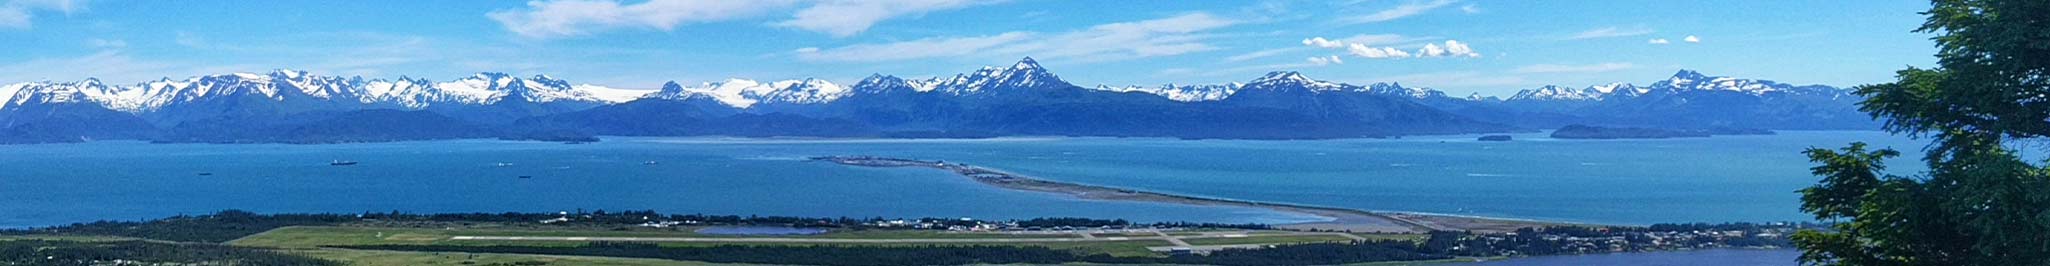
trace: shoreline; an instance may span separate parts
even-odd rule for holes
[[[864,156],[821,156],[808,158],[812,161],[824,161],[844,165],[866,167],[921,167],[949,171],[983,184],[1007,189],[1061,194],[1084,199],[1147,202],[1205,206],[1224,206],[1258,208],[1281,212],[1297,213],[1332,218],[1328,221],[1284,224],[1274,225],[1278,229],[1394,233],[1427,233],[1431,231],[1468,231],[1478,233],[1510,232],[1520,228],[1557,225],[1583,225],[1573,223],[1452,215],[1440,215],[1412,212],[1382,212],[1347,208],[1182,195],[1044,180],[998,170],[942,161],[929,161],[910,159]]]

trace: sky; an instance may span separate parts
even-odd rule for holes
[[[911,77],[949,76],[987,66],[1007,66],[1028,55],[1065,80],[1082,86],[1109,85],[1209,84],[1250,81],[1270,71],[1299,71],[1315,79],[1359,84],[1391,82],[1443,90],[1454,95],[1504,95],[1545,85],[1586,86],[1620,81],[1644,85],[1688,68],[1708,74],[1844,87],[1888,81],[1897,69],[1935,64],[1931,34],[1911,32],[1922,23],[1927,1],[1617,1],[1361,0],[1337,1],[827,0],[251,1],[0,0],[0,83],[95,78],[118,84],[215,74],[295,69],[326,75],[450,80],[485,71],[527,76],[543,74],[573,82],[648,90],[668,81],[691,84],[735,78],[774,80],[814,77],[848,85],[874,73]]]

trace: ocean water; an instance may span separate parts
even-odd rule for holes
[[[1801,148],[1836,147],[1858,140],[1914,152],[1923,142],[1873,131],[1799,131],[1774,135],[1655,140],[1551,140],[1540,134],[1517,134],[1512,142],[1478,142],[1471,136],[1292,141],[1089,138],[1010,138],[971,140],[849,140],[615,137],[588,144],[469,140],[323,145],[243,144],[153,144],[113,141],[83,143],[0,146],[0,227],[42,226],[107,219],[128,220],[239,209],[263,212],[544,212],[586,210],[651,210],[680,213],[877,217],[967,217],[992,219],[1071,216],[1157,221],[1286,223],[1319,220],[1310,216],[1255,209],[1069,199],[1058,195],[991,188],[945,172],[920,168],[863,168],[803,160],[806,156],[875,155],[969,163],[1055,180],[1205,196],[1370,209],[1623,224],[1667,222],[1803,220],[1794,190],[1814,183]],[[1896,172],[1921,168],[1912,158],[1895,161]],[[358,166],[329,166],[331,160],[358,160]]]
[[[1757,266],[1777,265],[1792,266],[1800,264],[1796,261],[1801,252],[1790,249],[1758,250],[1744,249],[1713,249],[1707,250],[1658,252],[1547,256],[1532,257],[1473,263],[1465,263],[1456,265],[1493,266],[1570,266],[1603,265],[1666,266],[1727,266],[1734,265]]]

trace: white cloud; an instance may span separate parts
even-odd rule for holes
[[[620,28],[647,28],[667,31],[683,24],[722,21],[753,17],[788,6],[792,2],[788,0],[760,0],[738,1],[708,0],[654,0],[633,4],[622,4],[614,0],[536,0],[527,3],[528,8],[523,10],[500,10],[487,13],[487,17],[499,22],[508,30],[521,36],[533,38],[548,38],[576,36]]]
[[[1668,39],[1660,38],[1655,38],[1647,41],[1647,43],[1651,44],[1658,45],[1670,44],[1670,41]]]
[[[1334,64],[1344,64],[1343,60],[1339,56],[1333,55],[1332,56],[1314,57],[1310,57],[1306,59],[1311,65],[1320,66]]]
[[[911,15],[921,15],[927,12],[960,8],[990,2],[974,0],[901,0],[879,1],[849,0],[833,0],[817,4],[798,11],[792,19],[776,23],[774,25],[790,27],[825,33],[837,37],[845,37],[854,35],[864,31],[878,22],[896,17]]]
[[[1581,65],[1541,64],[1523,66],[1515,69],[1511,72],[1528,74],[1537,73],[1599,73],[1623,70],[1635,68],[1635,64],[1619,62],[1611,62],[1607,63]]]
[[[1466,4],[1461,7],[1461,9],[1464,13],[1471,14],[1475,14],[1483,12],[1476,4]]]
[[[1581,32],[1565,38],[1571,40],[1576,40],[1619,37],[1623,37],[1644,35],[1656,32],[1651,29],[1639,27],[1626,29],[1617,27],[1607,27],[1594,29]]]
[[[1360,16],[1343,18],[1339,22],[1347,24],[1356,24],[1380,22],[1398,19],[1416,15],[1435,9],[1449,5],[1458,2],[1455,0],[1430,0],[1428,1],[1413,1],[1388,9]]]
[[[1390,47],[1381,47],[1377,48],[1355,43],[1348,45],[1347,51],[1353,55],[1368,58],[1404,58],[1411,57],[1410,53]]]
[[[1392,47],[1376,47],[1361,43],[1346,43],[1346,51],[1353,55],[1365,58],[1381,59],[1388,58],[1437,57],[1466,57],[1473,58],[1482,57],[1479,53],[1472,49],[1468,44],[1454,40],[1448,40],[1442,43],[1426,43],[1414,52],[1410,52]]]
[[[1442,47],[1435,44],[1427,44],[1419,50],[1418,57],[1480,57],[1481,55],[1476,52],[1466,44],[1453,40],[1447,40]]]
[[[1313,37],[1302,41],[1303,44],[1309,46],[1323,48],[1337,48],[1345,46],[1344,42],[1330,40],[1320,37]]]
[[[1370,45],[1392,45],[1423,40],[1428,38],[1411,37],[1395,34],[1360,34],[1341,39],[1344,43],[1352,43]]]
[[[1684,36],[1683,41],[1690,43],[1700,43],[1701,41],[1697,36],[1691,35],[1689,35],[1685,37]]]
[[[1086,29],[1055,34],[1032,32],[1012,32],[996,35],[968,37],[938,37],[889,43],[853,45],[797,54],[800,59],[819,61],[867,62],[975,55],[1031,56],[1044,59],[1059,58],[1085,58],[1089,60],[1104,61],[1183,54],[1218,49],[1202,41],[1211,36],[1196,33],[1237,24],[1237,21],[1221,18],[1205,13],[1192,13],[1167,18],[1097,25]]]
[[[1351,49],[1350,45],[1362,45],[1369,46],[1390,45],[1416,41],[1424,39],[1393,34],[1362,34],[1335,40],[1321,37],[1315,37],[1304,39],[1301,43],[1310,47],[1338,49],[1336,48],[1344,48]]]
[[[10,28],[25,29],[30,27],[31,23],[31,16],[28,10],[18,8],[0,7],[0,28]]]
[[[32,27],[32,21],[36,12],[46,10],[70,14],[84,9],[85,0],[7,0],[0,4],[0,28],[28,29]]]

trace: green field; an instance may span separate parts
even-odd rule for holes
[[[653,237],[744,238],[748,236],[694,234],[693,228],[656,229],[646,228],[613,229],[609,228],[552,228],[477,226],[446,226],[383,227],[362,225],[341,226],[297,226],[280,228],[230,241],[229,246],[278,249],[291,253],[344,262],[348,265],[515,265],[519,264],[629,266],[656,265],[728,265],[697,262],[649,259],[573,256],[358,250],[335,247],[381,245],[512,246],[565,247],[587,245],[591,241],[553,240],[452,240],[453,236],[603,237]],[[1172,246],[1171,242],[1159,239],[1133,239],[1071,242],[864,243],[744,242],[655,242],[663,247],[705,247],[725,245],[790,246],[884,246],[907,247],[934,246],[1034,246],[1073,251],[1084,254],[1104,254],[1127,257],[1161,257],[1165,254],[1148,251],[1148,247]],[[1303,234],[1284,231],[1240,230],[1167,231],[1193,245],[1282,244],[1350,241],[1345,237],[1329,234]],[[857,239],[994,239],[1055,238],[1082,239],[1080,234],[1033,234],[977,233],[901,230],[845,230],[806,236],[777,236],[782,238]],[[0,241],[35,239],[85,241],[135,240],[133,238],[57,235],[0,236]],[[1114,237],[1152,238],[1159,235],[1151,233],[1108,233],[1093,235],[1099,238]],[[1386,235],[1358,234],[1371,239],[1418,240],[1424,235]],[[1244,237],[1219,237],[1226,234]]]
[[[336,249],[291,250],[292,253],[342,262],[354,266],[447,265],[478,265],[527,263],[540,262],[546,265],[630,266],[692,266],[715,265],[741,265],[652,259],[572,256],[497,254],[450,253],[442,252],[410,252]]]
[[[495,228],[473,229],[444,229],[344,226],[302,226],[282,228],[232,241],[230,245],[315,251],[329,253],[320,256],[341,256],[333,249],[320,249],[324,247],[373,245],[538,246],[571,246],[584,245],[590,241],[552,240],[451,240],[452,236],[541,236],[564,237],[720,237],[694,233],[687,230],[665,231],[564,230],[506,229]],[[1116,241],[1012,243],[1008,242],[962,243],[776,243],[754,242],[658,242],[663,247],[695,247],[725,245],[770,245],[793,246],[832,245],[855,246],[931,246],[935,245],[1038,246],[1089,253],[1123,256],[1162,256],[1145,248],[1173,245],[1165,240],[1150,239]],[[969,233],[899,230],[859,230],[855,231],[837,231],[803,238],[854,239],[966,239],[989,238],[1081,238],[1072,234],[1029,234]],[[1184,239],[1194,245],[1275,244],[1330,242],[1344,242],[1350,239],[1335,235],[1282,235],[1290,232],[1272,231],[1253,231],[1246,237],[1205,237]],[[1416,235],[1362,235],[1367,237],[1381,239],[1414,239]],[[1176,232],[1172,235],[1195,236],[1198,232]],[[1131,234],[1130,237],[1152,237],[1154,234]],[[1098,237],[1125,236],[1120,234],[1105,234]],[[348,258],[354,260],[384,258]]]
[[[1221,237],[1199,238],[1188,238],[1183,240],[1192,245],[1228,245],[1251,244],[1297,243],[1342,242],[1347,242],[1352,240],[1343,236],[1331,235],[1254,235],[1245,237]]]

